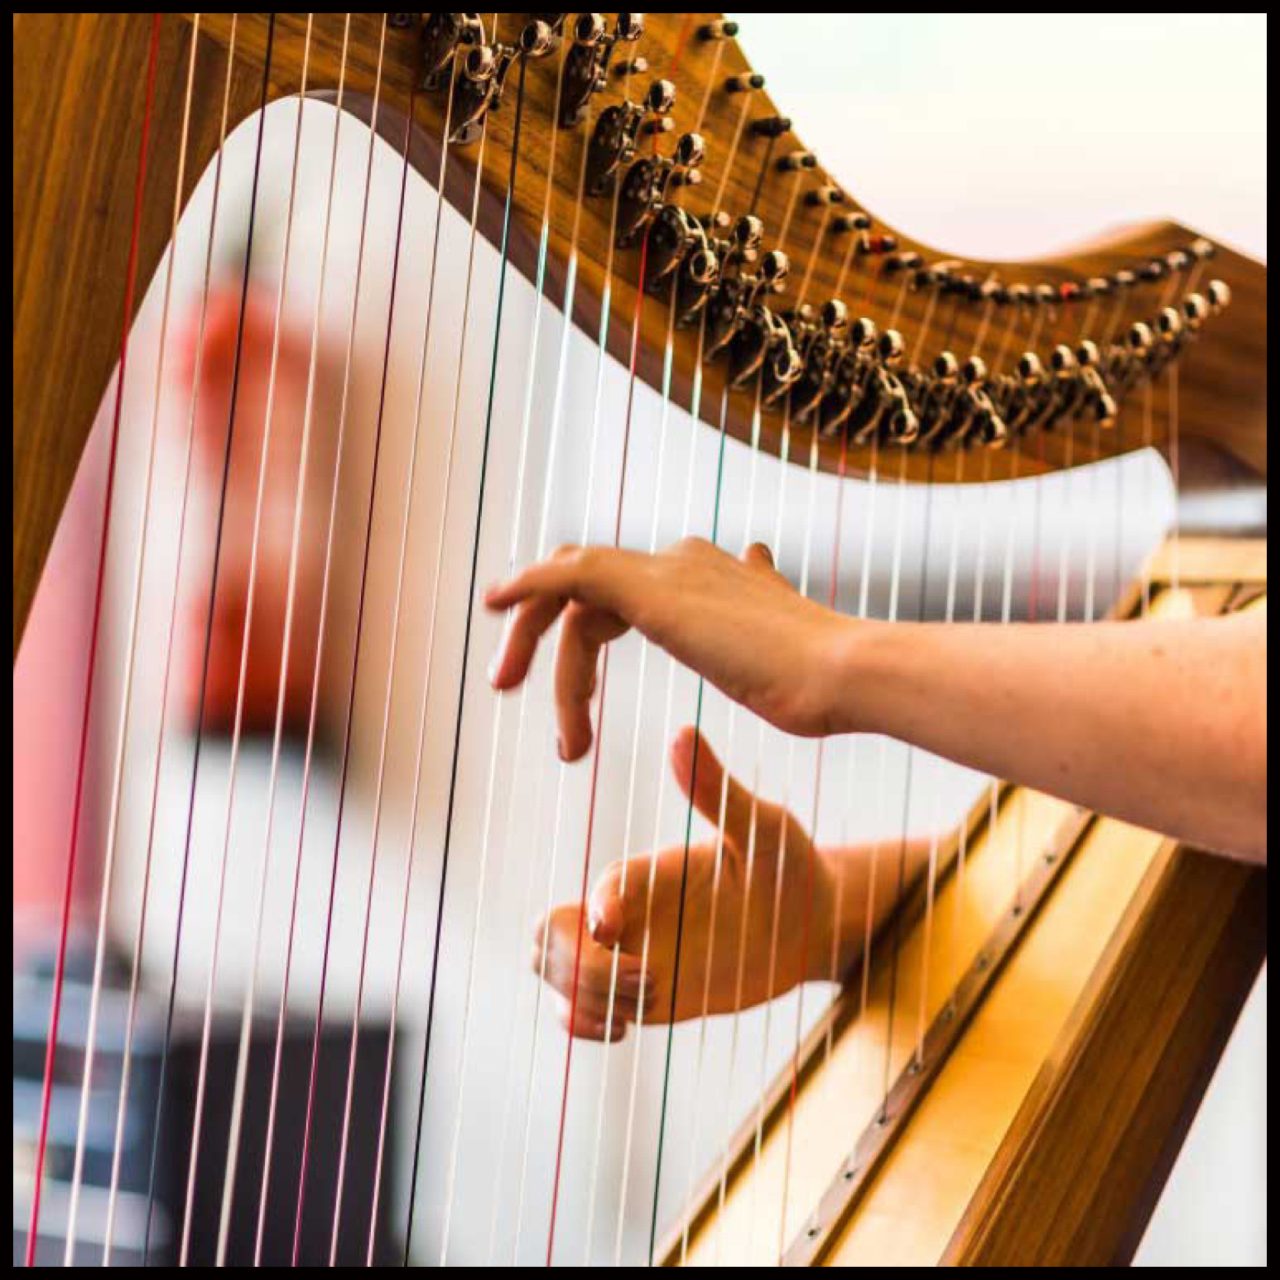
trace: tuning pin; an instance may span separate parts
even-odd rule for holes
[[[1032,291],[1026,284],[1016,283],[1008,287],[1009,298],[1012,303],[1019,306],[1028,304],[1032,298]]]
[[[848,328],[848,310],[846,304],[838,299],[829,299],[822,307],[820,317],[822,328],[830,335],[835,336],[845,333]]]
[[[1131,350],[1140,355],[1144,354],[1149,351],[1154,344],[1155,338],[1149,326],[1143,322],[1135,322],[1128,331],[1128,344]]]
[[[960,365],[956,356],[951,351],[944,351],[934,359],[932,371],[935,378],[944,383],[952,383],[958,378],[960,371]]]
[[[738,255],[748,262],[752,260],[762,240],[764,232],[763,222],[758,217],[748,214],[738,218],[733,227],[733,237]]]
[[[781,250],[776,249],[770,251],[763,255],[760,265],[760,275],[769,287],[775,291],[780,291],[787,277],[790,267],[789,257]]]
[[[1052,284],[1042,283],[1035,286],[1034,295],[1035,302],[1041,305],[1049,305],[1056,301],[1058,296],[1058,291]]]
[[[656,119],[650,122],[646,129],[650,132],[666,131],[673,127],[673,123],[667,118],[674,107],[676,99],[676,87],[672,81],[665,79],[656,79],[650,85],[645,97],[644,104],[646,108]]]
[[[552,27],[544,21],[534,19],[522,29],[519,40],[521,52],[527,57],[534,58],[544,56],[552,49],[555,43],[555,36]]]
[[[1166,277],[1169,273],[1169,265],[1164,259],[1156,258],[1146,263],[1139,270],[1140,278],[1148,282],[1158,281]]]
[[[881,255],[891,253],[897,248],[898,241],[896,236],[889,234],[881,234],[873,235],[864,233],[858,241],[857,250],[859,254],[868,255]]]
[[[863,231],[869,230],[872,224],[871,218],[862,212],[838,214],[832,221],[832,227],[836,232]]]
[[[714,41],[722,39],[736,37],[740,26],[736,21],[718,20],[705,24],[699,28],[698,37],[704,41]]]
[[[1173,341],[1183,332],[1183,320],[1182,315],[1175,307],[1166,307],[1161,310],[1157,320],[1157,328],[1162,339],[1166,341]]]
[[[763,88],[765,83],[764,77],[757,73],[730,76],[725,83],[725,91],[731,93],[757,91]],[[790,127],[789,120],[786,127]]]
[[[845,194],[839,187],[827,184],[809,191],[805,195],[805,203],[814,207],[823,207],[842,203],[845,199]]]
[[[816,157],[812,152],[798,150],[778,159],[777,168],[782,172],[791,172],[814,169],[817,163]]]
[[[1193,262],[1192,254],[1185,250],[1175,250],[1165,255],[1164,260],[1171,273],[1180,273],[1185,271]]]
[[[604,15],[600,13],[584,13],[579,15],[574,24],[572,34],[573,43],[587,47],[592,47],[600,43],[606,32],[606,24]]]
[[[1216,255],[1216,246],[1210,241],[1202,237],[1196,239],[1188,248],[1188,252],[1198,261],[1207,261]]]
[[[1110,394],[1104,390],[1092,398],[1091,407],[1096,422],[1103,430],[1108,430],[1114,427],[1118,412],[1118,407],[1116,402]]]
[[[615,38],[620,41],[631,43],[637,42],[644,33],[644,13],[618,13],[615,28]]]
[[[685,169],[693,169],[701,163],[705,157],[705,141],[701,134],[690,132],[681,135],[676,144],[672,158],[673,162],[678,166]]]
[[[903,251],[894,253],[887,257],[883,265],[883,270],[887,273],[895,273],[900,270],[911,270],[920,267],[924,261],[919,253],[912,251]]]
[[[878,342],[878,355],[883,364],[891,368],[901,363],[906,351],[905,341],[901,333],[895,329],[887,329],[880,336]]]
[[[874,320],[864,316],[857,319],[850,328],[850,342],[856,350],[867,351],[878,343],[878,330]]]
[[[1087,368],[1096,367],[1100,362],[1101,357],[1097,345],[1091,340],[1080,341],[1075,353],[1076,359],[1081,366]]]
[[[1212,313],[1216,315],[1230,303],[1231,299],[1230,287],[1220,280],[1215,279],[1209,282],[1205,292]]]
[[[1198,330],[1210,313],[1210,304],[1203,294],[1194,291],[1183,300],[1183,313],[1188,326],[1193,331]]]
[[[988,373],[985,361],[979,355],[973,355],[966,360],[961,370],[961,376],[964,382],[972,386],[980,386],[986,382]]]
[[[1054,349],[1050,357],[1052,370],[1061,377],[1072,373],[1077,365],[1076,355],[1067,344],[1059,344]]]
[[[1114,272],[1110,279],[1113,286],[1118,289],[1127,290],[1133,287],[1137,280],[1137,277],[1133,271],[1126,269],[1122,269]]]
[[[1043,377],[1043,365],[1036,353],[1028,351],[1023,353],[1019,359],[1017,367],[1020,380],[1025,384],[1035,384]]]
[[[1085,283],[1085,287],[1090,297],[1102,297],[1111,293],[1113,287],[1111,282],[1107,277],[1096,276],[1088,279]]]
[[[478,84],[483,83],[492,78],[497,66],[497,59],[492,47],[480,45],[469,49],[462,62],[461,73],[465,79]]]

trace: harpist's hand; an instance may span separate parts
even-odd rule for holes
[[[588,707],[595,685],[600,648],[633,627],[736,700],[781,729],[801,735],[818,735],[849,727],[836,720],[835,697],[841,682],[832,678],[833,659],[851,623],[797,593],[774,568],[768,549],[755,543],[739,560],[701,539],[687,539],[656,555],[596,547],[568,547],[486,592],[486,603],[492,611],[516,607],[505,642],[491,669],[491,681],[498,691],[518,686],[526,676],[539,641],[563,612],[564,621],[557,654],[556,694],[561,756],[568,761],[579,759],[591,745],[592,733]]]
[[[758,799],[725,773],[706,742],[685,728],[672,745],[672,769],[677,782],[702,817],[718,829],[723,796],[725,836],[713,927],[711,917],[717,837],[689,847],[675,1020],[701,1016],[704,1004],[711,1015],[760,1003],[808,978],[828,976],[835,896],[832,871],[795,818],[781,808]],[[560,995],[560,1021],[577,1036],[605,1039],[614,943],[620,946],[611,1038],[620,1039],[644,1002],[644,1023],[666,1023],[672,1020],[672,991],[685,845],[679,843],[655,854],[630,858],[623,889],[623,863],[612,863],[597,883],[589,901],[586,930],[578,902],[558,906],[538,926],[532,951],[533,968],[541,973],[546,947],[545,978]],[[647,906],[649,920],[648,981],[641,981]],[[569,1025],[576,958],[578,969],[578,996]],[[746,864],[753,849],[749,884]],[[775,900],[780,904],[775,932]]]

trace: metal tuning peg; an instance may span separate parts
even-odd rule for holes
[[[447,84],[450,65],[459,50],[484,44],[484,31],[480,15],[476,13],[432,13],[427,16],[421,30],[421,88],[428,90],[440,89]]]
[[[700,134],[686,132],[677,142],[672,157],[646,156],[632,162],[619,191],[616,224],[617,244],[623,248],[636,243],[644,229],[665,204],[669,187],[677,185],[680,178],[698,174],[697,167],[705,157],[705,144]]]
[[[613,30],[609,29],[604,15],[597,13],[579,14],[568,33],[573,45],[566,55],[560,99],[560,127],[573,129],[585,118],[591,97],[606,87],[609,62],[616,47],[622,43],[636,43],[644,31],[644,14],[618,13]]]
[[[654,80],[641,104],[629,100],[609,106],[601,112],[589,143],[586,165],[586,189],[589,194],[599,196],[611,194],[619,171],[635,157],[640,130],[651,115],[656,119],[667,118],[674,104],[675,88],[669,80]]]
[[[839,299],[830,299],[816,315],[806,305],[799,308],[790,323],[793,338],[802,361],[801,371],[791,387],[789,405],[793,422],[804,422],[818,407],[833,383],[836,366],[849,341],[849,322],[847,306]]]

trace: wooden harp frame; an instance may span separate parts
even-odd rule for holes
[[[1065,1031],[1034,1083],[946,1249],[944,1261],[964,1264],[1117,1263],[1130,1258],[1242,1003],[1266,954],[1265,873],[1167,844],[1154,859]],[[15,14],[14,217],[14,653],[89,430],[118,358],[138,139],[143,119],[151,18],[141,14]],[[1241,254],[1220,247],[1212,271],[1230,285],[1234,301],[1197,340],[1181,379],[1182,436],[1260,477],[1266,474],[1266,270]],[[225,60],[229,15],[207,14],[199,22],[183,202],[217,150],[223,84],[233,125],[259,107],[268,16],[241,14],[232,67]],[[191,28],[188,15],[167,15],[161,25],[151,155],[141,207],[137,278],[145,286],[167,246]],[[650,15],[643,50],[653,76],[670,75],[679,93],[673,118],[679,130],[708,90],[705,134],[719,142],[735,129],[740,103],[712,83],[751,72],[737,42],[690,40],[672,71],[683,15]],[[783,181],[758,182],[763,157],[803,149],[789,130],[772,139],[747,131],[725,182],[725,206],[755,208],[768,227],[791,220],[793,242],[808,245],[817,237],[811,297],[833,289],[844,253],[817,204],[795,201]],[[1186,245],[1194,233],[1164,220],[1111,235],[1066,254],[1031,262],[969,262],[978,275],[1051,286],[1114,272]],[[1208,542],[1190,555],[1182,580],[1215,612],[1265,588],[1265,545]],[[591,331],[597,327],[611,227],[607,202],[595,201],[584,210],[574,319]],[[481,229],[496,237],[512,126],[510,112],[494,112],[483,174]],[[380,15],[352,15],[346,106],[355,112],[372,89]],[[305,22],[301,15],[278,14],[269,76],[272,99],[297,92]],[[410,32],[390,31],[381,94],[386,107],[405,113],[418,70],[418,45]],[[532,75],[521,163],[545,176],[554,79]],[[555,174],[546,294],[562,306],[567,235],[577,189]],[[828,1257],[848,1207],[837,1197],[821,1205],[785,1254],[787,1262],[814,1262]],[[410,160],[421,173],[434,174],[443,117],[441,95],[417,94]],[[515,208],[510,257],[530,273],[538,244],[531,182]],[[636,287],[622,272],[612,288],[611,350],[625,358]],[[656,386],[661,378],[662,317],[650,306],[640,334],[638,375]],[[311,42],[312,84],[337,78],[335,30],[319,22]],[[457,203],[469,195],[474,158],[460,147],[449,155],[444,194]],[[675,349],[673,396],[687,404],[696,354],[688,332]],[[1048,436],[1042,457],[1021,456],[1022,476],[1062,465],[1062,435]],[[730,432],[745,438],[752,418],[748,394],[730,396]],[[1110,456],[1140,445],[1122,415],[1100,452]],[[1156,443],[1164,443],[1165,392],[1155,388]],[[976,312],[957,319],[956,349],[974,335]],[[1085,816],[1057,854],[1065,861],[1092,821]],[[752,118],[777,115],[764,90],[756,90]],[[761,447],[778,451],[778,422],[765,418]],[[563,135],[568,152],[586,145],[589,123]],[[1009,453],[994,452],[989,478],[1009,475]],[[851,475],[866,471],[866,452],[853,448],[846,459]],[[909,478],[927,478],[923,455],[905,460]],[[820,465],[835,471],[839,447],[827,441]],[[849,1008],[838,1002],[829,1018],[837,1035]],[[900,248],[940,256],[904,234]],[[1097,1081],[1118,1082],[1101,1106]],[[1075,462],[1096,456],[1081,436]],[[690,15],[699,30],[722,15]],[[804,1061],[818,1069],[812,1038]],[[665,1256],[678,1261],[678,1239]]]

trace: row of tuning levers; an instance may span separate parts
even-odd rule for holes
[[[624,85],[624,98],[600,110],[586,147],[584,195],[612,202],[616,245],[626,250],[644,243],[644,288],[667,301],[679,328],[699,326],[704,360],[726,359],[732,387],[757,389],[763,410],[786,410],[789,423],[816,425],[823,436],[925,449],[1004,446],[1009,441],[1083,421],[1110,429],[1126,392],[1157,377],[1231,297],[1221,280],[1194,287],[1215,246],[1204,239],[1105,275],[1048,283],[1005,282],[993,274],[979,275],[955,260],[930,263],[883,231],[834,184],[817,181],[815,157],[801,150],[772,158],[772,143],[790,131],[790,121],[773,114],[750,122],[751,131],[770,140],[768,164],[778,173],[816,178],[804,202],[824,209],[822,228],[848,240],[837,255],[881,280],[895,279],[899,300],[885,326],[835,297],[816,307],[803,298],[780,304],[792,272],[783,248],[764,249],[765,226],[756,213],[700,212],[679,203],[680,193],[698,191],[707,146],[699,132],[682,133],[665,154],[659,145],[671,127],[677,89],[670,79],[654,79],[638,102],[626,95],[632,82],[649,68],[637,50],[644,33],[644,14],[532,15],[513,46],[488,36],[478,14],[391,15],[396,24],[420,29],[423,89],[450,93],[451,143],[464,145],[478,137],[486,114],[500,105],[507,74],[518,58],[544,58],[567,41],[558,89],[559,128],[579,127],[612,75]],[[944,298],[952,303],[952,316],[972,308],[974,335],[1027,332],[1031,341],[1005,371],[1003,350],[990,362],[976,351],[963,360],[949,348],[922,362],[928,324]],[[1059,332],[1069,311],[1080,311],[1079,340],[1056,342],[1044,358],[1034,349],[1041,334]],[[920,297],[921,328],[910,347],[896,324],[903,297]],[[727,75],[715,91],[730,95],[758,93],[765,81],[757,74]],[[707,22],[695,34],[700,41],[722,41],[736,34],[736,22]],[[1089,336],[1094,320],[1103,320],[1101,334]]]

